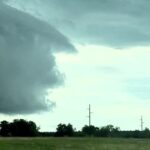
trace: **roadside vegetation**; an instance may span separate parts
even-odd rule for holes
[[[0,141],[0,150],[149,150],[150,148],[150,140],[148,139],[128,139],[122,138],[124,139],[118,138],[97,138],[93,137],[89,138],[86,137],[82,138],[72,138],[68,137],[60,138],[54,138],[48,137],[50,138],[45,138],[41,137],[43,138],[1,138]]]
[[[0,136],[3,137],[104,137],[123,138],[150,138],[150,130],[147,128],[146,128],[142,131],[137,130],[131,131],[121,131],[119,127],[115,127],[112,125],[108,125],[101,127],[96,127],[92,125],[88,126],[89,125],[85,125],[80,131],[78,131],[74,128],[72,124],[66,124],[60,123],[56,128],[56,132],[49,132],[51,131],[44,132],[40,132],[39,127],[32,121],[27,121],[23,119],[16,119],[12,122],[5,121],[1,121],[0,126]]]

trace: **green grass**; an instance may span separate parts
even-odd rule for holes
[[[148,139],[126,139],[108,138],[0,138],[0,150],[150,150],[150,140]]]

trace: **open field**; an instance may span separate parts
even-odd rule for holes
[[[150,150],[150,140],[148,139],[130,139],[102,138],[0,138],[0,150]]]

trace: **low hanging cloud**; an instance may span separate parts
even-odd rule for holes
[[[20,9],[22,9],[27,12],[49,22],[59,29],[63,33],[69,37],[76,42],[87,43],[91,43],[105,45],[120,48],[128,47],[133,46],[150,45],[150,34],[149,27],[150,23],[149,19],[150,9],[150,2],[147,0],[103,0],[77,0],[73,1],[65,0],[31,0],[33,1],[28,0],[24,1],[16,0],[9,0],[9,4]]]
[[[28,14],[11,7],[5,4],[1,0],[0,5],[0,113],[9,114],[20,114],[31,113],[48,110],[53,106],[53,101],[46,99],[47,90],[55,87],[63,83],[63,75],[58,71],[53,53],[59,51],[70,52],[74,52],[75,50],[74,46],[69,42],[69,40],[53,27],[45,22],[37,19]]]

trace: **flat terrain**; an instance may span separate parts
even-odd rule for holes
[[[150,139],[127,139],[107,138],[0,138],[0,150],[150,150]]]

